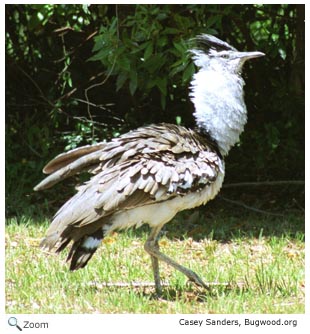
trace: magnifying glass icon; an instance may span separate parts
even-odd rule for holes
[[[17,327],[21,332],[22,330],[22,328],[18,325],[17,320],[15,317],[11,317],[8,319],[8,323],[10,326],[14,326]]]

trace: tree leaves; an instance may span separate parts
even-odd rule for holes
[[[189,65],[187,51],[188,47],[184,41],[177,36],[182,34],[182,30],[177,27],[161,24],[171,16],[170,8],[167,6],[160,8],[154,5],[149,6],[137,5],[136,10],[134,15],[130,15],[122,21],[122,25],[128,29],[121,29],[121,38],[119,39],[119,27],[115,21],[109,26],[102,26],[98,34],[95,38],[95,44],[93,48],[93,55],[88,59],[92,61],[99,61],[107,68],[114,66],[113,75],[117,75],[116,84],[116,90],[128,89],[130,95],[139,94],[140,98],[148,95],[152,90],[157,89],[160,93],[162,109],[166,107],[166,100],[172,98],[168,93],[170,87],[178,80],[182,85],[188,83],[192,74],[194,69],[193,65]],[[171,24],[182,21],[181,15],[173,12]],[[186,17],[185,22],[189,21]]]

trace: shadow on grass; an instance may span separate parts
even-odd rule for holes
[[[154,291],[151,295],[144,292],[140,292],[141,296],[149,298],[155,300],[163,300],[173,302],[180,300],[184,302],[191,302],[204,303],[210,298],[215,298],[220,295],[227,294],[231,292],[238,293],[244,293],[246,290],[246,288],[231,284],[227,284],[212,286],[208,289],[199,288],[194,285],[187,284],[185,288],[179,289],[168,287],[164,287],[162,295],[159,297]]]
[[[238,293],[245,293],[248,289],[246,285],[228,284],[222,284],[210,285],[209,289],[201,288],[192,283],[188,283],[185,287],[172,287],[167,284],[162,287],[162,293],[159,297],[155,291],[155,287],[152,283],[147,284],[143,283],[139,286],[131,286],[127,283],[125,283],[121,286],[118,284],[105,286],[99,283],[78,288],[84,290],[85,295],[90,292],[93,293],[103,292],[107,288],[109,293],[113,290],[118,291],[121,289],[133,292],[139,298],[157,301],[164,301],[173,302],[182,300],[184,302],[195,302],[202,303],[206,302],[208,298],[215,298],[221,295],[231,293],[229,292]]]

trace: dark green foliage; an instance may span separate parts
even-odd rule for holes
[[[266,57],[251,62],[245,67],[246,87],[246,98],[249,114],[249,120],[239,146],[228,156],[226,182],[233,182],[290,179],[304,179],[304,5],[77,5],[41,5],[6,5],[6,207],[8,215],[14,215],[34,206],[40,209],[59,205],[65,198],[58,193],[67,191],[69,182],[43,194],[32,193],[32,188],[42,177],[41,170],[44,164],[55,155],[76,146],[109,139],[138,126],[155,122],[170,122],[190,126],[194,125],[192,115],[193,108],[188,96],[188,84],[195,69],[186,50],[190,47],[190,39],[200,33],[213,34],[227,41],[240,50],[258,50],[265,53]]]

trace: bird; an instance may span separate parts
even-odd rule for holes
[[[105,238],[114,231],[149,224],[150,233],[144,245],[145,251],[150,255],[157,296],[163,295],[162,284],[159,269],[159,261],[166,263],[182,273],[198,286],[208,289],[208,285],[192,270],[183,266],[160,251],[159,243],[160,231],[178,212],[204,205],[218,194],[223,183],[225,172],[225,158],[232,147],[238,142],[247,120],[247,111],[244,99],[242,69],[245,61],[265,55],[260,51],[242,52],[216,37],[208,34],[201,34],[193,38],[195,46],[189,49],[190,56],[197,69],[192,77],[189,88],[189,97],[193,103],[196,127],[192,129],[179,125],[164,123],[146,125],[131,131],[109,141],[80,147],[58,155],[44,167],[43,173],[50,174],[33,189],[37,191],[47,189],[67,178],[86,170],[90,176],[88,180],[77,187],[77,191],[56,213],[41,243],[43,248],[60,252],[70,245],[67,260],[70,264],[71,271],[85,267]]]

